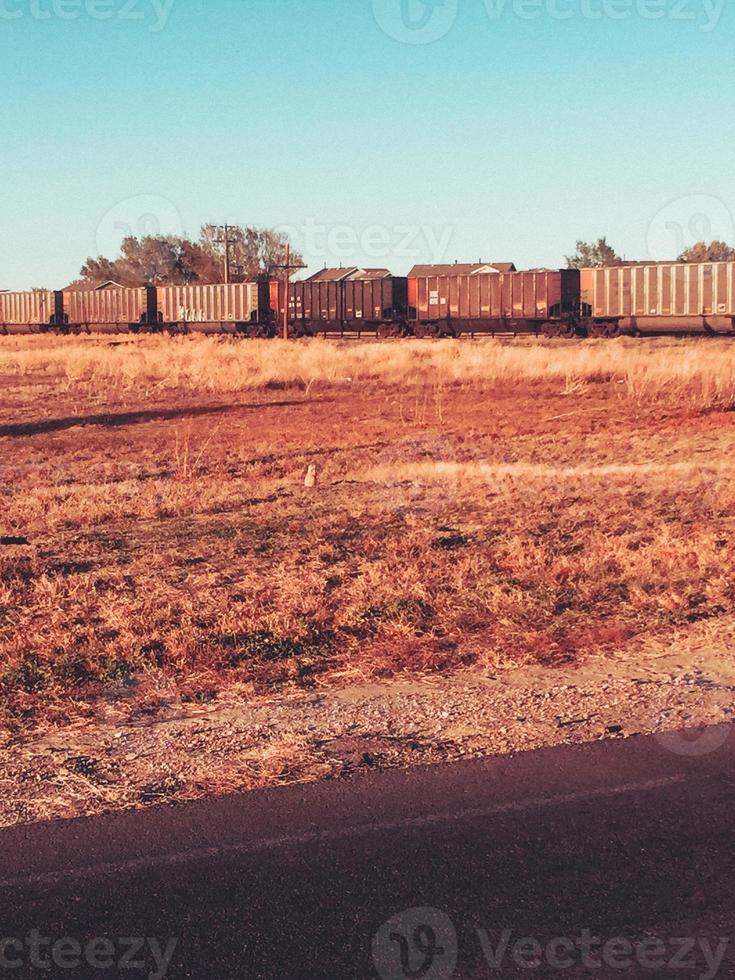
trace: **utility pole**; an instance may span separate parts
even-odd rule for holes
[[[288,340],[288,306],[289,290],[290,274],[291,254],[290,243],[286,248],[285,266],[284,273],[284,308],[282,332],[282,339]]]
[[[224,280],[225,284],[230,284],[230,246],[231,242],[229,237],[229,233],[232,229],[226,222],[222,228],[222,237],[215,240],[215,243],[224,246]]]
[[[287,244],[286,249],[285,264],[275,264],[270,268],[283,270],[283,313],[281,329],[281,335],[284,340],[288,340],[289,304],[289,286],[291,273],[307,267],[302,263],[295,264],[291,262],[291,245]]]

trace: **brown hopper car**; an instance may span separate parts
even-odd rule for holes
[[[514,334],[521,333],[542,333],[547,336],[575,336],[578,330],[579,291],[580,275],[578,270],[515,272],[463,272],[461,266],[455,275],[451,271],[438,275],[427,274],[427,266],[411,272],[408,279],[409,321],[415,336],[458,336],[464,333]]]
[[[403,277],[394,277],[385,269],[353,269],[324,270],[307,280],[289,284],[289,330],[296,335],[312,335],[320,333],[356,334],[375,333],[383,337],[404,335],[406,329],[407,297],[407,280]],[[282,313],[282,290],[275,288],[272,295],[279,296],[278,304]]]
[[[111,288],[84,290],[71,290],[63,293],[64,321],[64,329],[74,332],[80,331],[103,332],[136,332],[142,328],[155,326],[158,321],[156,290],[151,287],[127,288],[115,286]]]

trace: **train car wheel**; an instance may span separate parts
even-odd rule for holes
[[[549,322],[542,325],[542,335],[547,339],[554,339],[559,337],[560,333],[559,324]]]
[[[289,339],[301,339],[314,337],[314,334],[307,327],[300,325],[289,325],[288,335]]]
[[[605,336],[610,339],[616,339],[622,336],[622,331],[619,324],[615,322],[606,324],[605,329]]]

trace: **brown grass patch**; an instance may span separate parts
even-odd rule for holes
[[[207,340],[148,338],[120,346],[89,339],[3,338],[0,370],[5,376],[0,444],[3,506],[0,535],[30,542],[0,546],[0,685],[5,723],[12,728],[82,715],[114,720],[145,717],[167,707],[208,702],[231,690],[259,693],[370,678],[524,663],[573,664],[590,651],[611,650],[631,637],[658,634],[735,611],[735,505],[733,443],[734,348],[720,342],[553,345],[533,342],[464,344],[233,344]],[[319,467],[317,490],[303,487],[308,464]]]

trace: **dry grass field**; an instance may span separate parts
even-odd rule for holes
[[[700,341],[365,343],[234,343],[213,338],[0,338],[0,538],[0,722],[6,738],[85,717],[120,722],[150,716],[172,701],[194,705],[295,689],[318,689],[378,678],[534,664],[554,669],[647,635],[662,638],[705,619],[713,623],[735,612],[735,343]],[[317,466],[317,487],[304,487],[309,465]]]

